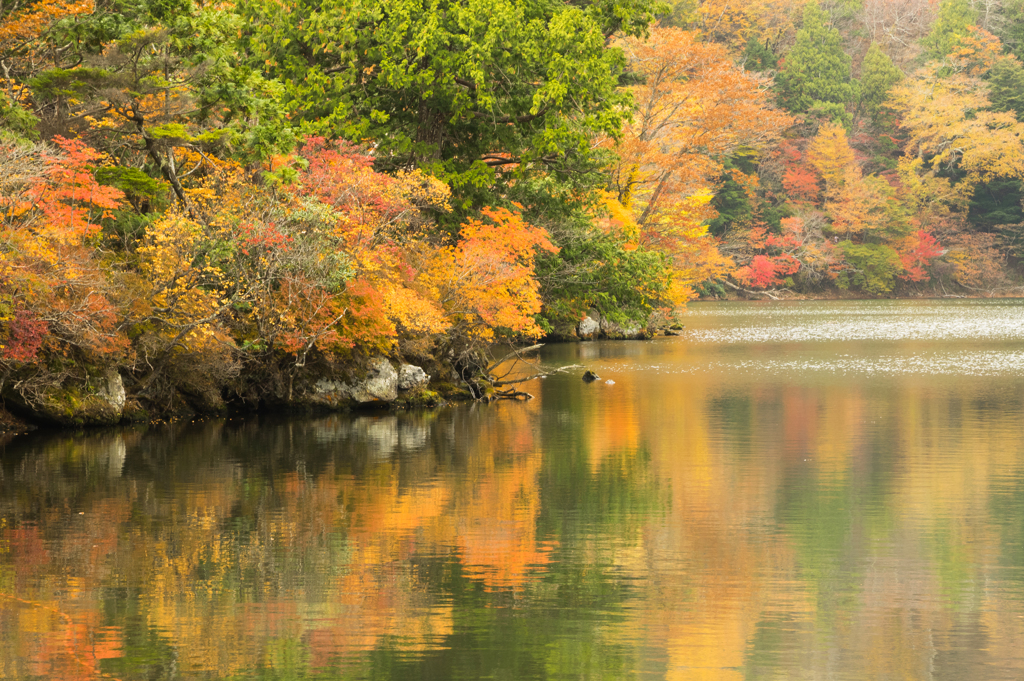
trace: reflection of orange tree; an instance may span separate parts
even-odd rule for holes
[[[357,479],[329,466],[315,476],[292,471],[276,477],[272,486],[242,480],[229,464],[208,467],[197,477],[150,504],[148,513],[162,522],[128,532],[132,543],[117,554],[127,579],[150,585],[140,599],[149,626],[173,644],[181,671],[211,670],[224,676],[257,667],[267,659],[272,641],[303,641],[312,654],[307,663],[314,668],[340,664],[340,658],[388,643],[410,651],[437,646],[454,628],[452,607],[429,597],[413,559],[416,554],[460,556],[467,572],[491,589],[521,589],[536,566],[547,561],[546,548],[535,540],[539,507],[537,480],[541,457],[522,427],[478,431],[470,435],[468,471],[447,473],[427,484],[401,485],[402,469],[395,461],[378,461]],[[257,521],[252,527],[235,527],[228,519],[239,509]],[[226,639],[237,642],[229,647],[218,644]]]
[[[615,446],[649,450],[660,481],[672,494],[667,516],[649,522],[642,536],[643,555],[626,568],[644,577],[648,587],[644,605],[615,637],[624,636],[631,641],[638,626],[647,640],[661,642],[667,652],[669,679],[743,679],[744,660],[761,614],[767,606],[792,608],[788,603],[800,600],[799,592],[775,593],[764,576],[791,564],[792,552],[784,543],[765,539],[752,518],[770,519],[774,508],[777,476],[769,469],[765,478],[736,478],[731,453],[714,434],[706,408],[717,379],[694,376],[681,380],[676,376],[633,395],[634,413],[625,416],[620,426],[630,439],[613,440]],[[597,410],[604,415],[616,412],[610,403],[622,396],[610,391],[600,394]],[[628,388],[628,381],[617,384]]]
[[[19,613],[19,629],[26,633],[43,634],[40,640],[31,646],[32,652],[26,656],[23,650],[16,651],[28,659],[28,665],[34,675],[71,680],[103,678],[121,681],[116,677],[100,672],[98,665],[99,660],[121,657],[122,651],[121,631],[119,627],[98,627],[95,623],[73,619],[71,615],[49,603],[27,600],[0,591],[0,600],[15,603],[30,610],[26,613]]]
[[[7,647],[0,646],[0,669],[13,668],[16,663],[26,664],[31,673],[47,678],[78,679],[116,678],[100,671],[99,662],[122,655],[123,639],[120,627],[103,625],[99,590],[102,578],[107,576],[104,559],[116,544],[117,523],[126,517],[124,504],[114,500],[102,500],[93,508],[91,522],[82,521],[73,541],[47,542],[38,525],[7,526],[6,518],[0,522],[0,557],[8,554],[13,564],[13,580],[0,572],[0,613],[9,608],[8,616],[17,617],[17,624],[10,629],[20,633],[14,641],[6,637]],[[82,576],[50,575],[48,569],[65,561],[70,555],[81,556]],[[62,591],[66,596],[54,597],[50,593]]]
[[[538,476],[542,463],[542,454],[536,451],[525,455],[516,455],[511,462],[486,470],[457,506],[455,516],[459,519],[455,537],[466,574],[482,581],[486,589],[521,589],[536,573],[536,567],[548,564],[553,543],[537,542],[536,523],[540,508]]]

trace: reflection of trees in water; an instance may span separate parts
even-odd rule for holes
[[[576,541],[589,530],[573,514],[595,490],[579,473],[584,461],[600,468],[643,452],[650,462],[642,468],[670,500],[641,516],[642,554],[630,561],[628,575],[639,576],[625,627],[627,639],[661,649],[667,678],[727,678],[791,673],[797,678],[808,670],[875,677],[887,669],[916,679],[937,658],[965,677],[985,664],[1003,668],[1011,679],[1024,663],[1011,645],[1024,626],[1012,619],[1020,608],[1009,601],[993,556],[1020,573],[1011,542],[1000,547],[1001,536],[1023,537],[1024,495],[1012,491],[1024,476],[1024,450],[1017,431],[1024,408],[1024,392],[1017,386],[1002,391],[973,380],[939,385],[934,380],[813,382],[737,381],[711,374],[626,374],[616,375],[616,387],[544,383],[540,397],[556,407],[547,414],[549,430],[572,430],[563,447],[570,455],[545,458],[543,518],[562,528],[573,522]],[[568,513],[554,513],[561,499]],[[998,516],[989,506],[999,499]],[[648,363],[673,360],[654,356]]]
[[[0,556],[0,580],[13,591],[64,609],[92,635],[105,630],[120,648],[100,665],[115,676],[210,672],[225,676],[269,665],[345,669],[357,676],[366,660],[353,654],[377,649],[401,655],[432,650],[455,665],[452,640],[479,636],[478,626],[501,626],[503,607],[525,608],[539,594],[558,587],[544,582],[559,538],[540,531],[542,456],[532,421],[537,415],[522,405],[495,405],[420,414],[336,416],[305,420],[252,419],[24,439],[7,446],[0,464],[0,511],[9,550]],[[49,620],[22,633],[19,645],[1,646],[0,665],[30,664],[55,671],[67,656],[59,647],[39,645],[56,637],[61,623]],[[541,616],[517,633],[537,646],[529,655],[542,665],[549,628]],[[0,603],[3,619],[19,618],[17,611]],[[487,664],[515,664],[518,652]],[[0,632],[9,644],[18,626]]]
[[[777,385],[736,393],[701,375],[660,378],[653,384],[618,375],[613,390],[564,379],[542,381],[536,402],[471,407],[426,413],[239,420],[14,440],[0,455],[0,591],[67,612],[72,624],[42,608],[0,601],[0,667],[73,678],[68,632],[97,642],[90,663],[121,677],[305,673],[332,670],[341,677],[444,678],[652,675],[671,679],[809,670],[920,673],[930,658],[965,676],[982,664],[1017,670],[1024,618],[1006,601],[1007,575],[1019,574],[1024,451],[1013,425],[1024,410],[1022,391],[935,390],[924,384]]]

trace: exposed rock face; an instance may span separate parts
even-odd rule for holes
[[[355,402],[363,404],[377,402],[390,402],[396,400],[398,393],[398,373],[392,364],[385,358],[376,358],[370,361],[366,378],[362,381],[357,383],[351,388],[350,397]]]
[[[347,403],[368,404],[394,401],[398,395],[399,373],[386,358],[375,358],[370,360],[365,379],[351,383],[323,378],[316,382],[308,399],[312,404],[332,408],[344,407]]]
[[[126,394],[120,374],[113,367],[98,376],[92,376],[84,386],[65,386],[48,389],[45,394],[38,396],[30,402],[17,393],[5,391],[4,397],[20,410],[26,412],[26,417],[32,420],[65,427],[114,425],[120,422],[126,400]]]
[[[322,378],[315,383],[311,392],[307,397],[306,401],[314,405],[337,409],[341,407],[348,398],[349,392],[349,385],[343,382]]]
[[[589,315],[581,321],[577,327],[577,335],[582,340],[591,340],[595,339],[600,330],[600,323]]]
[[[96,397],[105,401],[112,411],[116,412],[118,420],[124,408],[126,401],[126,392],[123,383],[122,378],[116,369],[110,368],[105,373],[96,392]]]
[[[419,390],[425,387],[430,380],[430,376],[420,367],[408,364],[403,364],[399,366],[397,387],[399,391],[406,392]]]
[[[651,338],[653,334],[637,323],[631,321],[621,325],[605,318],[595,310],[591,310],[575,329],[579,340],[595,340],[599,338],[614,340],[637,340]]]

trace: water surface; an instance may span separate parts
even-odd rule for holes
[[[160,427],[21,437],[7,442],[0,455],[0,678],[239,679],[1018,679],[1024,677],[1024,361],[1024,301],[997,301],[692,304],[684,336],[650,341],[547,346],[541,356],[548,365],[584,364],[602,377],[586,385],[575,372],[532,382],[533,402],[463,406],[431,412],[291,419],[266,416]]]

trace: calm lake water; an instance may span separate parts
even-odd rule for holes
[[[459,406],[430,412],[283,420],[265,416],[194,424],[14,438],[0,449],[0,678],[473,680],[588,679],[1022,679],[1024,663],[1024,300],[691,304],[684,336],[650,341],[547,346],[541,356],[548,365],[585,364],[602,380],[584,385],[579,371],[531,382],[532,402]]]

